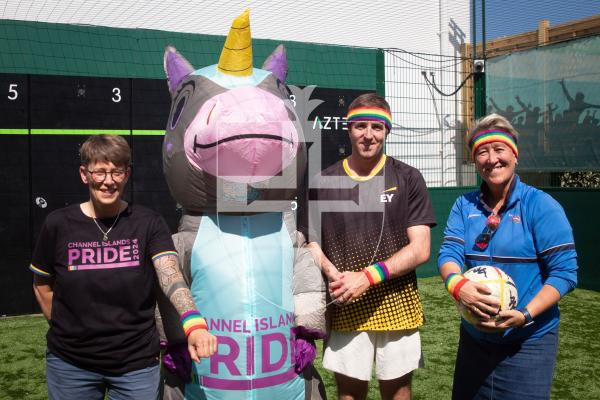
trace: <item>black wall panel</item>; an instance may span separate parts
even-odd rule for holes
[[[166,126],[170,110],[170,106],[171,100],[166,80],[140,79],[132,79],[132,129],[137,130],[163,130]]]
[[[57,76],[31,75],[31,129],[107,129],[112,130],[121,129],[130,130],[130,87],[131,79]]]
[[[0,193],[0,206],[2,211],[0,217],[0,315],[12,314],[18,312],[33,312],[34,300],[31,287],[32,279],[31,274],[28,269],[28,259],[31,252],[30,224],[29,177],[29,168],[28,135],[0,135],[0,179],[2,186]]]
[[[0,255],[0,315],[22,312],[33,312],[34,300],[31,288],[32,278],[27,266],[27,260],[31,251],[30,224],[30,202],[29,137],[26,133],[28,128],[28,77],[24,75],[14,75],[0,75],[0,129],[5,130],[0,136],[0,182],[2,186],[0,193]]]
[[[134,159],[132,181],[133,188],[132,195],[133,203],[143,205],[153,209],[160,213],[164,217],[172,231],[176,231],[181,214],[171,196],[163,173],[162,164],[162,136],[133,136]]]

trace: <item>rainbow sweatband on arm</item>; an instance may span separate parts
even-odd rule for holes
[[[445,285],[448,292],[454,297],[456,301],[459,301],[459,294],[460,290],[464,284],[470,281],[461,274],[456,273],[452,273],[445,279]]]
[[[375,263],[375,264],[368,267],[363,270],[368,280],[369,280],[370,286],[373,286],[385,281],[389,280],[390,278],[389,270],[384,262],[380,261]]]
[[[347,115],[347,123],[349,124],[353,122],[362,121],[372,121],[383,122],[389,131],[391,131],[392,125],[392,119],[391,115],[387,110],[379,108],[371,107],[361,107],[349,111]]]
[[[203,329],[208,330],[208,326],[205,319],[202,316],[199,311],[195,310],[190,310],[183,313],[180,318],[186,337],[188,337],[194,330],[199,329]]]

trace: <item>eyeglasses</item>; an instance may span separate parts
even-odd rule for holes
[[[497,229],[500,223],[500,218],[497,214],[492,213],[487,219],[485,228],[483,232],[479,234],[475,241],[475,245],[481,250],[485,250],[488,246],[490,241],[493,234]]]
[[[89,170],[85,170],[91,175],[93,180],[97,183],[101,183],[105,181],[107,175],[110,175],[113,181],[119,183],[125,179],[127,171],[122,169],[116,169],[111,171],[99,170],[95,170],[91,171]]]

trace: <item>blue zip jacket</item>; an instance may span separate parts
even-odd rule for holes
[[[518,308],[526,306],[545,284],[553,286],[563,296],[575,288],[577,283],[577,256],[571,227],[560,204],[546,193],[521,182],[519,177],[515,176],[504,207],[498,229],[494,232],[486,249],[482,250],[475,245],[476,237],[485,230],[487,218],[490,212],[485,209],[481,201],[481,191],[473,192],[461,196],[455,202],[449,216],[438,258],[438,269],[446,262],[453,262],[462,267],[463,271],[480,265],[493,265],[505,271],[515,282],[518,292]],[[559,312],[558,305],[554,305],[543,313],[535,317],[535,323],[526,328],[513,328],[500,333],[488,333],[482,332],[463,320],[462,325],[475,340],[499,343],[510,343],[539,338],[559,324]]]

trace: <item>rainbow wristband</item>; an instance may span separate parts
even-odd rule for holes
[[[199,329],[203,329],[208,330],[208,326],[205,319],[202,316],[199,311],[195,310],[190,310],[183,313],[180,318],[186,337],[188,337],[194,330]]]
[[[459,301],[459,294],[460,290],[464,284],[470,281],[461,274],[456,273],[452,273],[445,279],[445,285],[448,292],[454,297],[456,301]]]
[[[385,263],[381,261],[379,261],[363,270],[368,280],[369,280],[370,286],[373,286],[390,279],[389,271]]]

